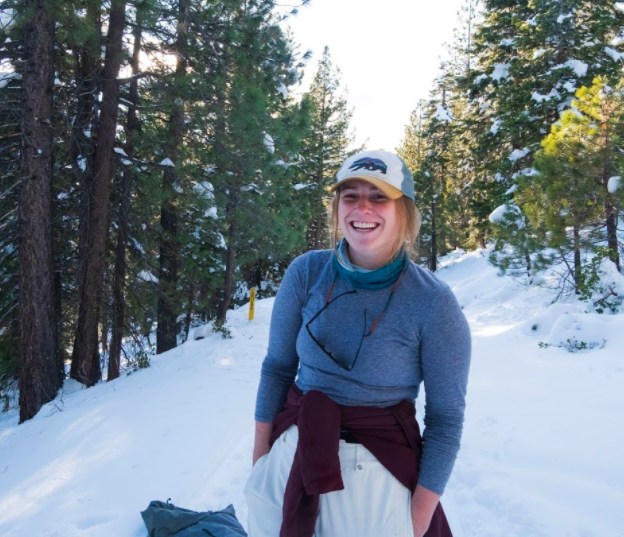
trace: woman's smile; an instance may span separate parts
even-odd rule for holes
[[[351,226],[355,228],[357,230],[363,232],[369,232],[379,227],[379,223],[370,222],[352,221]]]

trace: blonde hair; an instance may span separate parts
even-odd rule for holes
[[[421,224],[421,216],[419,211],[412,200],[405,195],[393,201],[396,206],[396,214],[399,225],[399,230],[386,263],[392,262],[403,246],[410,260],[415,257],[416,240]],[[341,188],[337,188],[331,202],[329,210],[329,225],[333,248],[337,251],[337,245],[341,237],[338,216],[338,210]]]

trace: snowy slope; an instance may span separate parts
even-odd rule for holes
[[[624,537],[624,437],[621,414],[624,403],[624,315],[600,316],[586,313],[578,303],[550,305],[552,294],[541,288],[525,289],[508,278],[499,278],[487,261],[487,252],[455,253],[444,259],[438,276],[450,284],[473,327],[473,356],[463,445],[443,501],[457,537]],[[246,526],[246,509],[242,490],[251,466],[254,403],[261,363],[268,340],[268,328],[273,298],[257,302],[255,321],[247,322],[247,307],[229,313],[228,321],[234,337],[227,341],[214,334],[152,358],[152,367],[87,390],[67,382],[64,394],[42,409],[36,418],[18,427],[16,411],[0,416],[0,534],[4,537],[32,536],[73,537],[146,536],[139,513],[153,499],[171,499],[175,504],[198,510],[219,509],[233,502],[240,520]],[[573,336],[579,341],[597,341],[596,348],[573,353],[558,347],[539,348],[539,341],[557,345]]]

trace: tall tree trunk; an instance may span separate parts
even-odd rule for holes
[[[574,246],[574,273],[575,293],[580,295],[581,273],[581,262],[580,239],[580,235],[579,228],[575,224],[573,228]]]
[[[177,319],[178,295],[177,291],[178,273],[178,257],[179,251],[177,233],[177,212],[175,199],[179,178],[175,167],[167,166],[164,171],[162,188],[165,196],[161,206],[161,233],[159,255],[160,268],[157,313],[158,320],[157,329],[157,354],[164,352],[177,347]],[[187,68],[186,52],[190,7],[190,0],[179,0],[178,9],[178,23],[176,49],[177,59],[175,75],[174,88],[180,87],[179,81],[186,76]],[[169,123],[168,142],[166,149],[167,156],[174,164],[178,164],[179,149],[182,143],[185,128],[184,121],[184,103],[180,96],[174,93],[174,104]]]
[[[130,195],[133,176],[130,168],[126,166],[123,171],[119,198],[118,226],[113,285],[113,305],[112,336],[109,356],[107,380],[109,381],[119,377],[120,373],[121,347],[124,329],[125,307],[125,297],[124,293],[126,272],[126,245],[128,238]],[[134,156],[135,144],[139,126],[137,114],[137,106],[139,98],[138,87],[138,81],[135,75],[130,84],[129,93],[129,100],[131,104],[128,110],[126,132],[127,143],[124,150],[131,160]],[[134,36],[133,55],[131,61],[132,75],[139,74],[139,62],[142,32],[142,17],[143,13],[141,6],[137,6]]]
[[[101,343],[102,355],[105,355],[108,351],[108,335],[109,313],[109,280],[105,275],[102,293],[101,314]]]
[[[478,237],[480,248],[485,249],[487,248],[485,237],[486,236],[484,228],[479,228],[478,231]],[[481,217],[480,220],[482,220]]]
[[[188,302],[185,319],[185,341],[188,341],[190,331],[190,327],[192,318],[193,306],[193,300],[195,288],[194,284],[191,282],[189,287]]]
[[[532,264],[530,256],[528,251],[526,249],[524,253],[526,267],[528,283],[531,285],[533,283],[532,270]]]
[[[42,405],[54,399],[63,381],[63,367],[56,350],[55,335],[54,280],[51,229],[51,158],[52,135],[51,128],[52,106],[53,45],[54,25],[46,0],[26,0],[24,5],[28,18],[24,28],[24,47],[25,57],[23,79],[21,170],[21,187],[18,210],[18,235],[20,274],[20,300],[19,305],[20,341],[19,386],[20,422],[30,419],[38,412]]]
[[[607,245],[610,250],[609,254],[611,259],[615,264],[619,272],[620,266],[619,245],[617,233],[617,226],[618,214],[616,206],[609,201],[605,202],[604,208],[606,215],[607,241]]]
[[[97,383],[101,376],[98,348],[98,330],[99,312],[102,296],[104,259],[110,191],[114,172],[113,150],[115,142],[118,107],[118,87],[117,78],[121,62],[122,40],[125,21],[125,0],[111,0],[108,39],[103,76],[101,111],[96,130],[96,147],[93,159],[92,177],[89,193],[88,213],[81,216],[87,221],[87,232],[81,237],[80,260],[83,265],[83,278],[79,285],[79,309],[76,336],[73,350],[70,376],[89,387]]]
[[[237,210],[240,200],[240,189],[238,177],[233,176],[233,181],[229,188],[229,200],[225,210],[226,220],[229,224],[227,243],[226,262],[223,291],[221,298],[218,304],[216,319],[217,323],[221,324],[225,323],[228,309],[230,307],[234,284],[234,273],[236,265],[236,253],[238,229],[237,216]]]
[[[227,312],[229,308],[233,291],[234,273],[236,258],[235,254],[237,241],[236,238],[238,230],[234,215],[236,204],[234,202],[231,212],[231,220],[228,235],[224,287],[222,299],[218,306],[217,319],[217,323],[225,323]]]
[[[604,190],[604,212],[607,234],[607,245],[609,249],[609,258],[615,263],[619,272],[620,269],[619,248],[617,232],[617,221],[618,213],[613,195],[608,190],[608,184],[610,177],[616,175],[613,153],[614,149],[612,140],[611,127],[611,122],[607,120],[602,123],[603,138],[602,142],[603,148],[603,157],[602,186]],[[607,118],[613,115],[614,111],[612,107],[605,101],[602,106],[603,115]]]

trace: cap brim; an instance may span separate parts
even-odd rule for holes
[[[359,175],[345,178],[331,186],[329,190],[330,192],[334,192],[339,187],[347,181],[358,179],[364,180],[372,184],[384,193],[389,198],[394,200],[403,196],[402,191],[395,187],[373,176]]]

